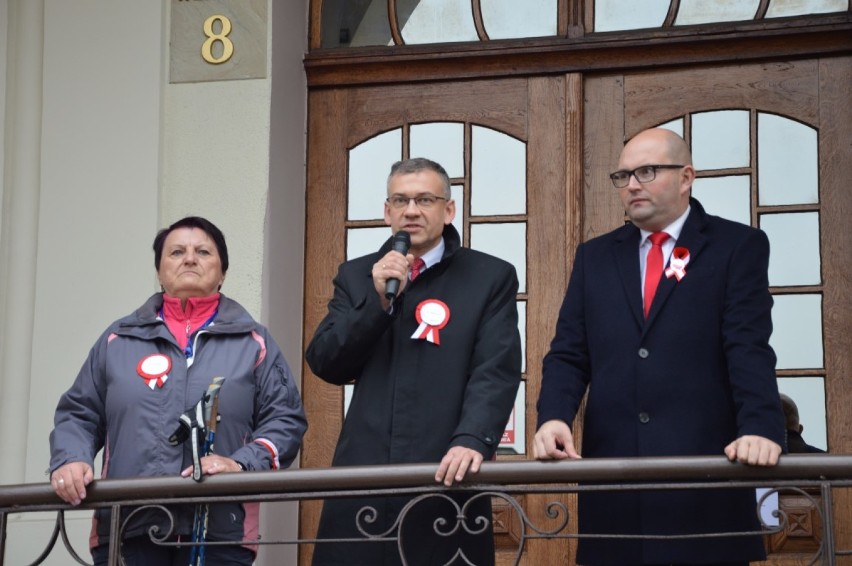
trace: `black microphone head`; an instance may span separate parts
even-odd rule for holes
[[[410,246],[410,234],[404,230],[400,230],[393,236],[392,245],[392,250],[405,255],[408,253]],[[399,289],[400,284],[400,280],[396,279],[388,279],[386,282],[386,288],[385,295],[387,299],[393,301],[395,298]]]
[[[410,246],[410,234],[403,230],[399,230],[393,237],[392,249],[404,255],[408,253]]]

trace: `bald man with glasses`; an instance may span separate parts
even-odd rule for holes
[[[764,232],[708,214],[690,194],[695,173],[689,148],[681,137],[664,128],[641,131],[625,145],[612,178],[631,223],[579,245],[549,353],[545,356],[533,453],[539,460],[580,458],[571,429],[583,396],[589,393],[583,422],[582,454],[585,458],[722,455],[742,465],[775,466],[785,442],[784,422],[775,375],[775,354],[770,346],[772,298],[768,289],[769,242]],[[579,529],[581,534],[660,536],[759,531],[754,489],[642,491],[584,492],[579,495]],[[592,566],[667,565],[742,565],[765,558],[761,536],[731,536],[716,538],[652,539],[580,539],[577,563]]]

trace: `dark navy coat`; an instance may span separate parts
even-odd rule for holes
[[[639,262],[640,231],[631,223],[579,246],[551,348],[544,360],[538,424],[558,418],[572,425],[585,391],[589,391],[582,431],[582,456],[605,457],[723,455],[726,444],[743,435],[760,435],[784,446],[784,423],[774,370],[776,358],[768,342],[772,329],[767,274],[769,247],[764,232],[707,214],[698,202],[691,198],[691,209],[675,246],[687,248],[690,258],[683,279],[662,277],[647,320],[643,318]],[[583,493],[579,500],[580,532],[659,535],[758,530],[755,490],[744,490],[620,492],[607,494]],[[763,559],[763,545],[759,536],[670,542],[594,540],[580,542],[578,563],[610,565],[683,562],[692,563]]]

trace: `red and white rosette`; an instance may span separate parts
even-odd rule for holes
[[[688,249],[683,247],[675,247],[672,253],[668,268],[664,271],[667,278],[676,277],[679,282],[686,274],[686,267],[689,262],[690,258]]]
[[[145,357],[137,364],[137,372],[140,377],[145,380],[149,388],[153,390],[157,387],[162,388],[168,378],[168,374],[172,367],[171,360],[168,356],[161,354],[154,354]]]
[[[440,344],[439,330],[445,327],[450,317],[450,311],[448,306],[442,301],[435,299],[426,299],[417,306],[415,314],[419,326],[411,337],[413,339],[424,339],[437,345]]]

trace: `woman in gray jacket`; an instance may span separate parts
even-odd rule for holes
[[[78,506],[86,496],[86,487],[94,478],[94,457],[103,448],[102,478],[202,475],[289,467],[295,457],[307,426],[300,396],[287,362],[266,328],[254,321],[243,307],[219,293],[229,264],[223,232],[205,218],[187,217],[160,231],[154,240],[155,264],[162,291],[152,296],[135,312],[113,323],[96,342],[71,388],[59,399],[51,441],[51,484],[61,499]],[[198,549],[156,546],[149,538],[148,528],[157,525],[161,534],[171,531],[170,542],[193,541],[194,505],[171,507],[172,519],[156,509],[135,514],[123,528],[122,555],[127,565],[195,563]],[[259,503],[222,503],[209,506],[206,541],[257,541]],[[213,453],[193,453],[192,442],[178,443],[174,437],[182,415],[201,401],[215,377],[218,387],[218,419]],[[255,551],[249,546],[212,546],[204,550],[205,565],[252,564]],[[96,510],[91,543],[95,564],[107,564],[110,509]],[[206,424],[188,419],[186,426]]]

